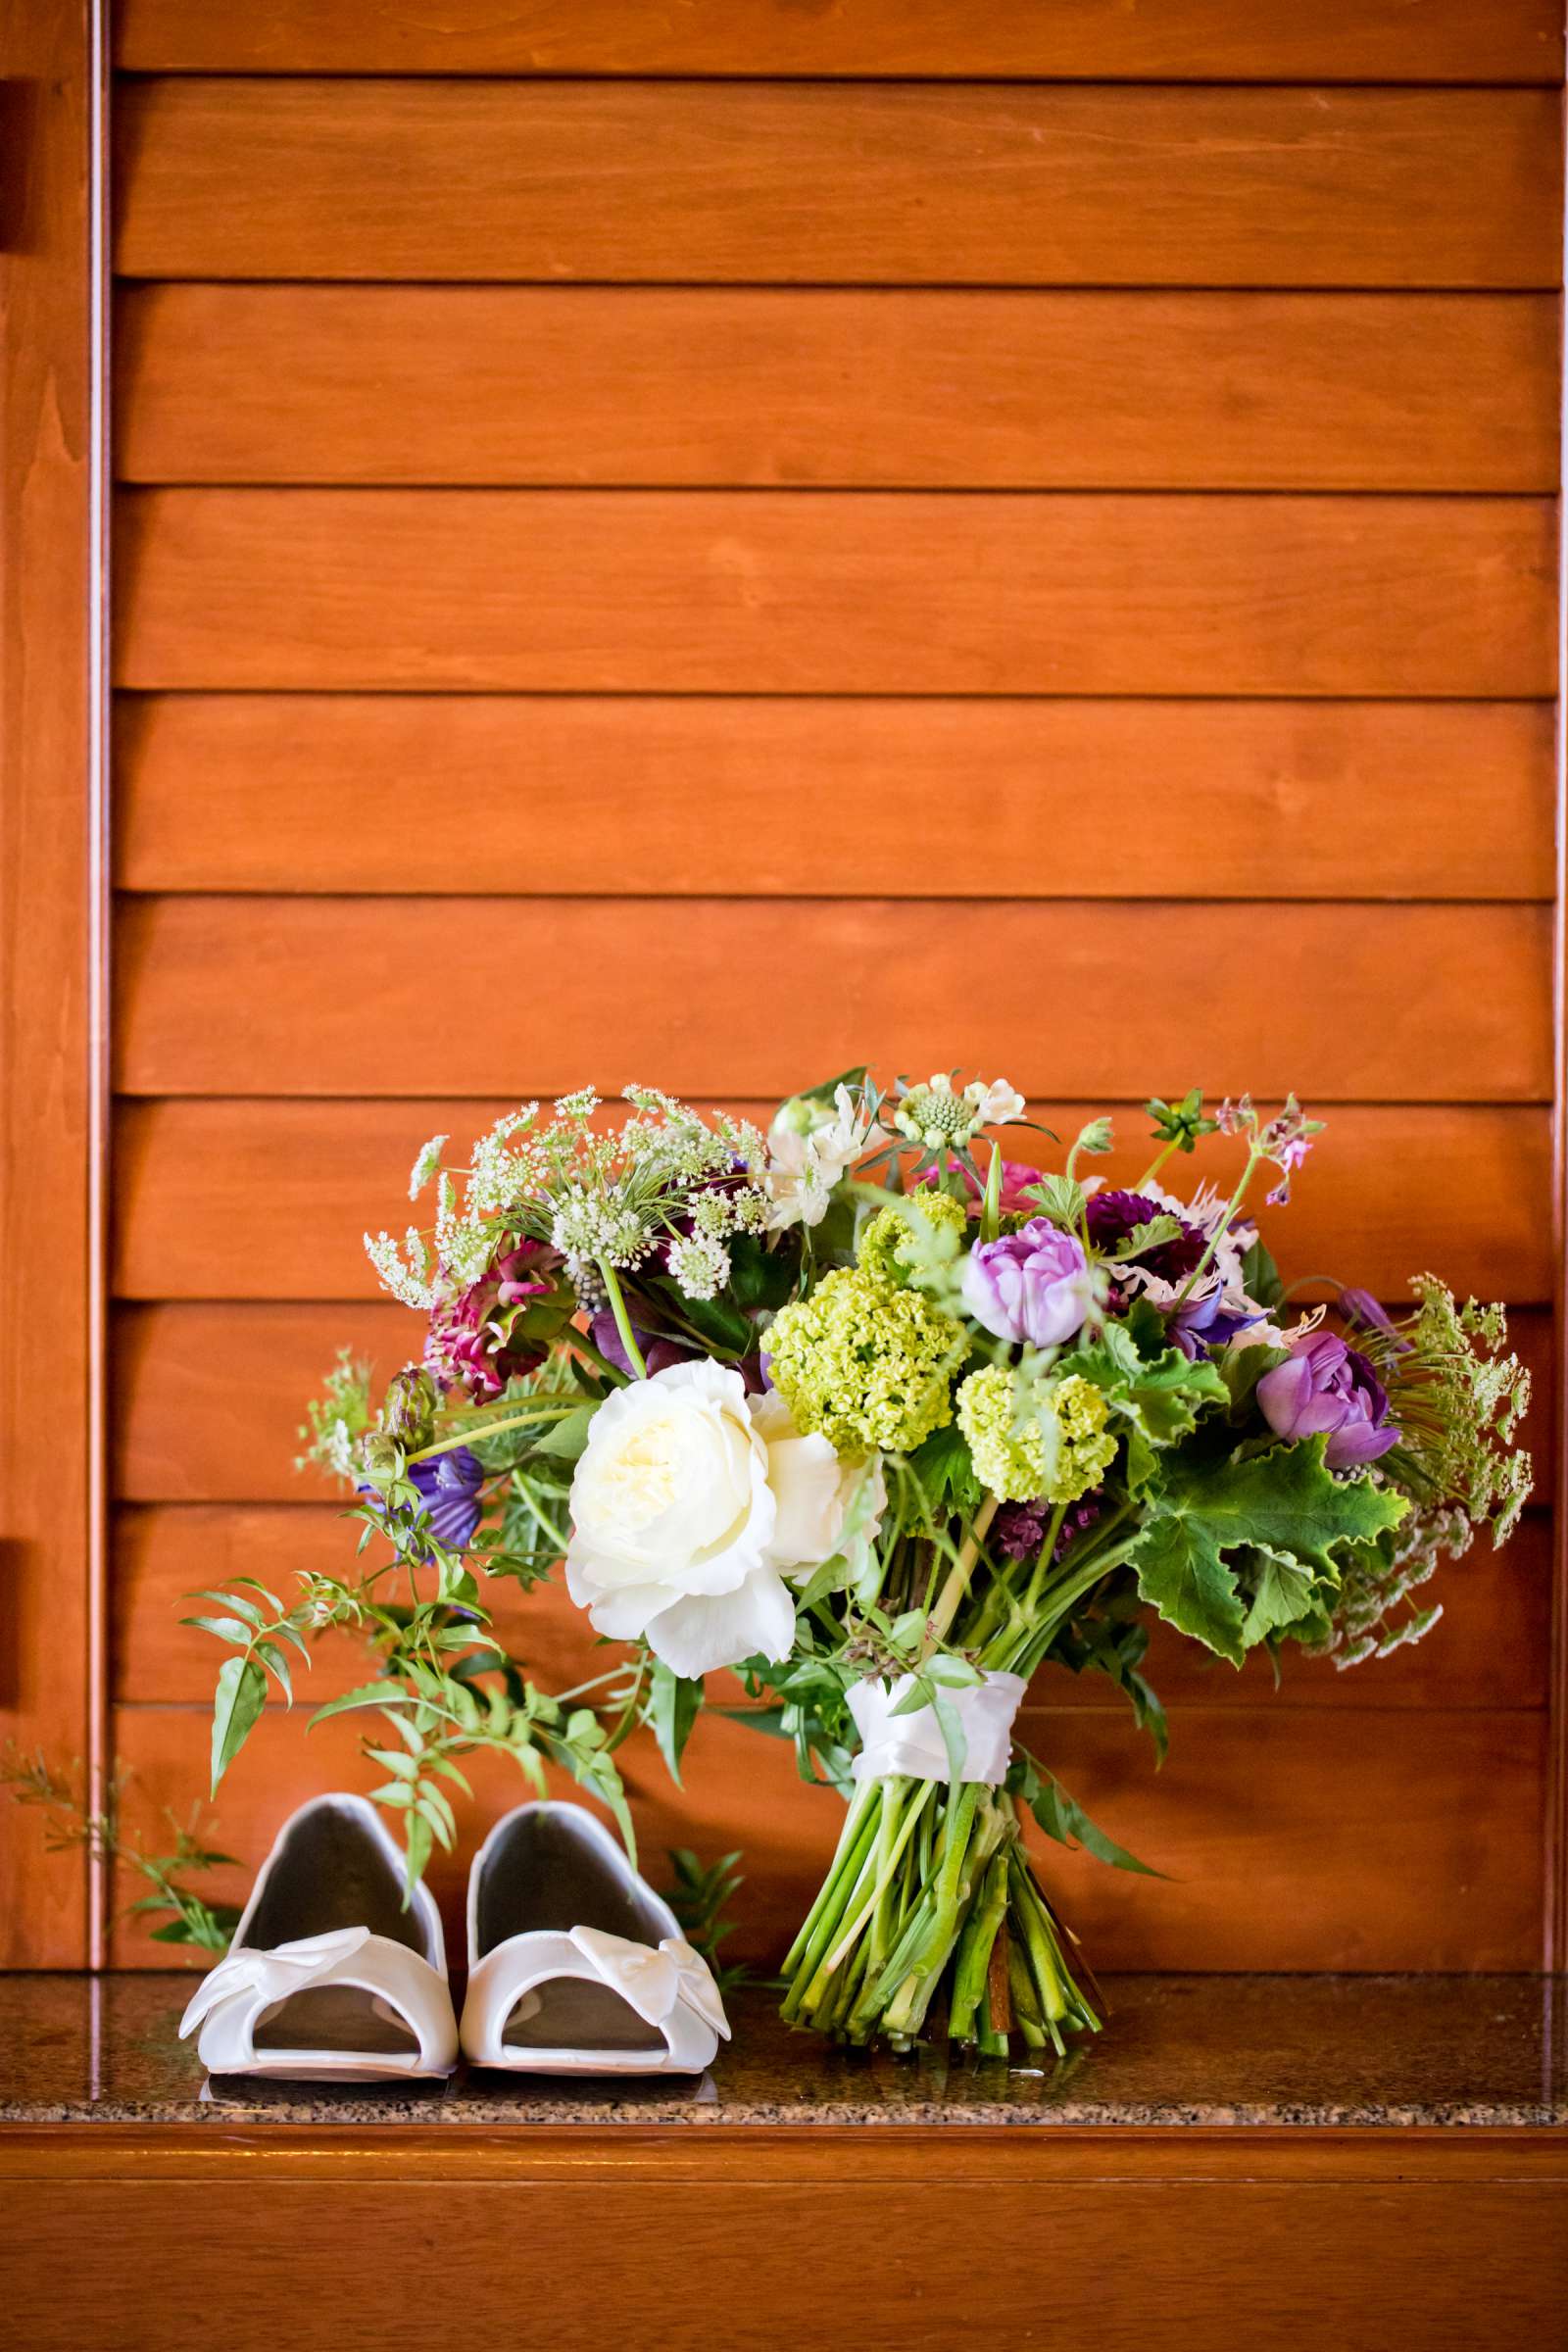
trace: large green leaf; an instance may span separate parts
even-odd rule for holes
[[[703,1681],[679,1676],[662,1659],[655,1660],[647,1714],[667,1769],[677,1788],[681,1786],[680,1764],[685,1745],[704,1701]]]
[[[1162,1477],[1132,1557],[1142,1593],[1167,1621],[1239,1665],[1247,1647],[1308,1612],[1318,1578],[1338,1583],[1344,1553],[1397,1524],[1409,1506],[1402,1497],[1365,1478],[1337,1478],[1324,1467],[1325,1437],[1214,1462],[1177,1453],[1165,1458]],[[1244,1608],[1239,1577],[1224,1555],[1243,1552],[1268,1555],[1267,1589]]]
[[[257,1658],[235,1655],[225,1660],[219,1671],[215,1695],[211,1760],[211,1789],[215,1796],[226,1769],[236,1755],[264,1709],[267,1691],[267,1673]]]
[[[1225,1564],[1216,1544],[1201,1525],[1171,1513],[1158,1513],[1145,1527],[1132,1556],[1141,1593],[1167,1622],[1240,1667],[1245,1655],[1244,1628],[1245,1616],[1235,1576]]]
[[[1321,1436],[1206,1465],[1178,1455],[1168,1462],[1159,1496],[1160,1507],[1202,1525],[1222,1550],[1249,1544],[1288,1554],[1326,1574],[1338,1574],[1337,1551],[1399,1525],[1410,1505],[1390,1488],[1375,1486],[1368,1477],[1337,1478],[1323,1464],[1327,1439]]]

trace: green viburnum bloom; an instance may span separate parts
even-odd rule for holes
[[[1042,1497],[1053,1503],[1071,1503],[1095,1487],[1116,1453],[1117,1439],[1106,1429],[1110,1410],[1099,1388],[1077,1375],[1071,1376],[1044,1392],[1033,1411],[1020,1396],[1011,1369],[998,1364],[971,1374],[960,1387],[957,1399],[957,1425],[969,1446],[977,1477],[1001,1500],[1027,1501]]]
[[[812,1294],[781,1309],[766,1337],[770,1375],[801,1432],[822,1432],[843,1459],[858,1460],[876,1450],[907,1452],[952,1419],[951,1378],[968,1348],[964,1330],[916,1293],[880,1282],[862,1270],[843,1268],[828,1273]]]
[[[889,1286],[906,1286],[911,1274],[911,1243],[916,1241],[919,1225],[930,1231],[947,1230],[961,1236],[968,1225],[964,1207],[953,1195],[931,1190],[922,1197],[911,1196],[906,1206],[886,1205],[870,1219],[859,1239],[857,1255],[860,1269],[876,1281]]]

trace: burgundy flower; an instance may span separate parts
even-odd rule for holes
[[[1138,1264],[1164,1281],[1179,1285],[1194,1273],[1203,1254],[1207,1240],[1202,1228],[1175,1212],[1157,1199],[1127,1191],[1105,1191],[1090,1195],[1087,1205],[1087,1225],[1091,1242],[1102,1253],[1116,1249],[1138,1227],[1174,1214],[1182,1229],[1178,1235],[1141,1255]]]
[[[487,1275],[470,1285],[456,1301],[435,1310],[426,1340],[425,1364],[442,1388],[462,1387],[476,1402],[494,1401],[512,1379],[536,1369],[549,1351],[543,1342],[514,1333],[521,1308],[556,1290],[559,1254],[546,1244],[525,1240],[497,1259]]]
[[[1284,1439],[1295,1441],[1322,1433],[1329,1437],[1324,1458],[1331,1470],[1357,1467],[1375,1460],[1398,1443],[1399,1431],[1389,1419],[1389,1399],[1368,1359],[1332,1333],[1320,1331],[1294,1344],[1288,1360],[1264,1375],[1257,1387],[1258,1403],[1271,1428]]]

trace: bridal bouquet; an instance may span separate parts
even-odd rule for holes
[[[615,1752],[647,1724],[675,1775],[710,1673],[735,1670],[753,1722],[793,1740],[801,1770],[849,1801],[835,1858],[785,1963],[787,2018],[838,2036],[904,2047],[936,2030],[992,2053],[1099,2026],[1090,1981],[1026,1850],[1022,1824],[1135,1870],[1015,1731],[1029,1680],[1046,1661],[1110,1678],[1163,1752],[1165,1723],[1142,1669],[1152,1616],[1233,1664],[1291,1642],[1348,1666],[1420,1638],[1439,1613],[1417,1591],[1486,1524],[1503,1541],[1529,1493],[1529,1459],[1512,1443],[1528,1391],[1496,1307],[1462,1306],[1429,1274],[1397,1316],[1355,1288],[1298,1312],[1250,1217],[1264,1172],[1279,1204],[1319,1128],[1291,1099],[1271,1117],[1250,1102],[1152,1102],[1151,1164],[1131,1189],[1107,1188],[1089,1168],[1111,1149],[1110,1121],[1092,1120],[1046,1170],[1004,1156],[997,1129],[1031,1133],[1031,1164],[1057,1143],[1010,1087],[939,1075],[884,1093],[859,1069],[786,1102],[767,1131],[638,1089],[615,1119],[587,1091],[503,1118],[455,1170],[438,1136],[416,1160],[410,1195],[435,1191],[431,1225],[367,1242],[387,1290],[427,1319],[421,1353],[373,1400],[366,1374],[344,1359],[312,1417],[311,1454],[345,1482],[376,1553],[350,1578],[307,1577],[293,1605],[242,1579],[203,1623],[228,1642],[214,1723],[215,1785],[288,1661],[328,1624],[359,1626],[379,1652],[377,1679],[318,1712],[373,1710],[377,1798],[404,1818],[411,1881],[452,1834],[465,1754],[499,1747],[543,1785],[545,1764],[564,1767],[629,1826]],[[607,1673],[563,1693],[544,1692],[496,1637],[484,1592],[496,1577],[534,1586],[562,1565],[569,1597],[619,1653]],[[1224,1186],[1170,1190],[1171,1163],[1211,1138],[1231,1155]]]

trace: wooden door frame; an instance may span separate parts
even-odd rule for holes
[[[79,1757],[91,1805],[101,1810],[108,1769],[106,1356],[109,1087],[109,868],[107,731],[108,304],[108,0],[0,0],[0,1056],[8,1114],[0,1153],[0,1569],[7,1587],[0,1629],[0,1735],[56,1759]],[[108,1876],[83,1853],[77,1870],[44,1850],[36,1820],[8,1801],[0,1818],[0,1965],[101,1967],[105,1956]]]
[[[108,1579],[108,1447],[110,1044],[109,512],[109,0],[0,0],[0,1072],[7,1107],[0,1170],[0,1738],[81,1762],[91,1804],[101,1807],[111,1767]],[[1559,579],[1558,853],[1553,1221],[1557,1256],[1554,1573],[1550,1791],[1544,1869],[1545,1965],[1568,1968],[1568,743],[1561,679],[1568,673],[1568,567]],[[78,1870],[44,1852],[33,1817],[0,1803],[0,1966],[102,1967],[107,1951],[109,1873],[83,1856]]]

